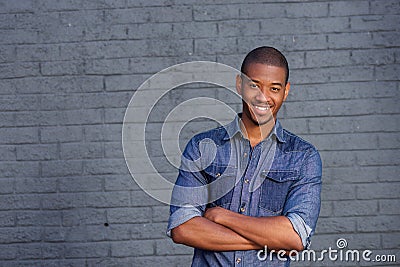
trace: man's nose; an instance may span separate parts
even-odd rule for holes
[[[257,101],[264,102],[268,102],[270,98],[268,92],[265,90],[259,89],[259,91],[256,97]]]

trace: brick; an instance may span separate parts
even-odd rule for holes
[[[379,214],[386,214],[388,215],[393,214],[398,214],[399,212],[397,208],[400,203],[400,200],[398,199],[392,199],[388,200],[379,200]]]
[[[170,38],[173,32],[174,25],[181,25],[181,23],[142,23],[137,23],[133,24],[116,25],[112,28],[120,27],[116,28],[125,33],[125,38],[130,39],[136,40],[140,39],[161,38]],[[115,39],[117,38],[112,38]]]
[[[38,42],[39,40],[39,34],[37,30],[33,29],[0,29],[0,36],[7,36],[7,38],[3,38],[0,40],[0,44],[34,44]]]
[[[61,77],[39,77],[25,78],[16,80],[13,86],[15,86],[18,93],[24,94],[27,93],[31,94],[34,93],[57,93],[66,94],[71,93],[94,92],[103,91],[103,78],[95,76],[63,76]]]
[[[82,75],[84,71],[84,62],[80,61],[81,62],[71,61],[55,61],[53,62],[45,62],[41,63],[41,71],[42,75],[47,76],[68,75]]]
[[[127,223],[129,224],[110,224],[107,227],[103,226],[104,229],[103,229],[105,240],[119,241],[126,240],[131,240],[131,228],[137,224],[133,224]]]
[[[151,223],[149,224],[146,223],[142,224],[132,224],[130,228],[130,230],[131,238],[135,240],[144,239],[160,238],[165,238],[166,236],[166,228],[165,223]]]
[[[180,254],[178,255],[187,254],[189,255],[193,253],[193,249],[190,247],[183,245],[176,244],[169,238],[157,241],[156,246],[156,255],[173,255]]]
[[[377,47],[384,47],[397,46],[397,43],[400,37],[400,34],[396,31],[390,31],[386,32],[374,32],[372,41],[373,41],[373,45]]]
[[[324,200],[354,200],[356,197],[356,186],[351,184],[325,184],[322,188],[322,195]]]
[[[65,257],[68,258],[95,258],[108,256],[108,255],[110,251],[110,245],[106,243],[71,243],[67,245],[66,244]]]
[[[92,125],[88,126],[84,126],[84,137],[85,141],[91,142],[102,141],[121,141],[122,129],[121,125]]]
[[[101,177],[94,177],[90,176],[88,177],[82,176],[84,177],[69,177],[59,178],[58,181],[58,187],[60,192],[84,192],[97,191],[101,191],[103,188],[104,179]]]
[[[321,151],[321,156],[323,160],[325,168],[326,167],[337,167],[342,166],[340,167],[354,166],[357,161],[357,154],[353,151]]]
[[[329,15],[332,16],[350,16],[354,15],[356,16],[365,14],[366,15],[370,14],[369,13],[369,2],[367,1],[344,1],[336,2],[333,1],[329,3]]]
[[[0,153],[1,157],[0,160],[3,161],[9,161],[16,160],[16,150],[15,146],[12,146],[6,145],[4,146],[0,146]]]
[[[85,194],[86,198],[86,206],[89,207],[94,208],[115,207],[113,208],[122,207],[126,207],[131,206],[130,196],[130,192],[126,191],[121,191],[119,192],[89,192]]]
[[[56,193],[52,194],[47,194],[42,196],[41,199],[41,205],[42,209],[55,210],[73,208],[83,207],[85,204],[85,195],[81,193]]]
[[[19,226],[33,226],[37,225],[44,226],[56,226],[61,224],[61,212],[59,211],[19,211],[16,215],[16,219],[18,227]]]
[[[122,58],[124,59],[102,59],[90,60],[85,67],[85,73],[88,74],[104,75],[117,74],[127,74],[131,73],[129,65],[130,63],[128,59]]]
[[[17,146],[16,149],[16,156],[17,160],[31,160],[29,161],[38,160],[53,160],[58,158],[58,149],[56,145],[26,145],[22,146]]]
[[[28,194],[30,195],[23,194],[20,194],[16,195],[0,195],[0,210],[21,210],[19,209],[28,210],[33,209],[35,210],[40,209],[41,195],[39,194]]]
[[[21,244],[18,248],[17,257],[21,259],[34,259],[41,258],[42,256],[41,244],[39,243],[35,243],[31,244],[25,244],[22,246]]]
[[[41,166],[42,176],[45,177],[58,177],[75,175],[82,174],[83,168],[83,162],[79,160],[74,160],[66,161],[59,160],[55,161],[48,161],[42,162]]]
[[[379,168],[375,166],[369,166],[357,167],[351,166],[345,167],[339,166],[337,167],[327,167],[323,168],[323,178],[325,183],[333,183],[337,184],[344,183],[362,183],[377,182],[378,178]],[[348,174],[351,173],[351,175]]]
[[[18,193],[53,193],[57,191],[57,183],[56,179],[38,178],[28,178],[24,179],[16,179],[15,186],[15,191]]]
[[[39,173],[40,167],[38,162],[14,162],[10,161],[12,162],[0,162],[0,178],[19,177],[35,177],[39,176]]]
[[[0,63],[14,62],[16,55],[15,48],[11,45],[7,45],[5,46],[0,46]]]
[[[7,244],[19,242],[24,243],[35,242],[39,242],[41,239],[41,228],[37,227],[17,227],[19,228],[11,227],[4,227],[0,229],[0,240],[1,244]]]
[[[239,17],[239,9],[237,6],[233,5],[226,6],[214,5],[203,5],[201,6],[194,6],[193,11],[193,17],[195,21],[204,21],[221,20],[225,20],[237,18]]]
[[[173,23],[172,26],[171,32],[169,37],[180,39],[193,38],[210,38],[219,36],[223,35],[223,30],[221,30],[220,23],[208,22],[188,22],[184,23]],[[163,32],[165,33],[160,32],[157,34],[161,35],[166,34],[170,31]],[[192,51],[186,50],[187,53]],[[148,37],[148,31],[146,31],[147,35]],[[163,23],[158,25],[164,25]],[[160,37],[156,36],[158,38]]]
[[[151,210],[148,208],[141,208],[143,207],[138,208],[134,207],[136,208],[116,208],[108,209],[107,212],[107,216],[108,222],[113,223],[147,223],[151,221]]]
[[[153,198],[154,197],[148,195],[148,194],[141,190],[136,190],[131,192],[131,200],[132,206],[155,206],[161,204]]]
[[[83,107],[84,96],[81,94],[63,94],[59,95],[51,94],[44,94],[40,96],[40,110],[48,111],[57,110],[71,110],[78,109]]]
[[[333,217],[329,218],[319,218],[318,222],[318,226],[316,232],[318,234],[334,233],[338,234],[339,233],[351,233],[355,232],[357,220],[355,218],[349,217],[341,217],[339,218]]]
[[[128,175],[108,175],[105,179],[105,191],[116,191],[131,190],[135,190],[139,189],[137,185],[134,181],[130,174],[126,174]]]
[[[399,149],[400,147],[400,138],[398,134],[394,133],[383,133],[378,135],[378,147],[382,149],[395,149],[395,148]]]
[[[392,64],[395,62],[395,58],[392,51],[388,49],[375,49],[373,50],[370,49],[366,50],[356,50],[351,52],[351,56],[350,58],[353,63],[358,64],[366,64],[379,65]]]
[[[158,206],[152,207],[152,218],[153,222],[167,222],[169,217],[169,206],[165,205],[161,206]]]
[[[383,166],[378,168],[378,177],[379,181],[399,181],[397,173],[398,171],[398,167],[396,166]]]
[[[358,218],[357,223],[357,230],[361,232],[374,232],[378,231],[382,232],[397,231],[399,230],[398,220],[398,216],[367,216],[369,217]]]
[[[375,0],[371,2],[371,13],[376,14],[399,14],[400,4],[399,2],[395,0],[391,0],[385,1],[384,2],[377,0]]]
[[[396,80],[396,77],[398,77],[398,72],[399,74],[400,69],[399,65],[395,64],[396,65],[390,65],[380,66],[376,68],[376,78],[379,80],[389,80],[387,81],[394,80],[392,81]]]
[[[219,39],[213,39],[209,38],[211,39],[197,39],[196,38],[194,47],[195,49],[195,53],[204,54],[216,54],[214,53],[223,54],[228,54],[237,52],[237,49],[235,39],[231,38],[224,38],[225,42],[220,42]]]
[[[15,184],[15,180],[12,178],[7,178],[3,179],[0,179],[0,194],[9,194],[14,192]]]
[[[290,18],[292,17],[296,18],[311,17],[324,17],[328,16],[328,3],[294,3],[287,5],[285,8],[286,12],[286,16]]]
[[[0,247],[0,258],[4,263],[6,259],[7,260],[11,260],[16,258],[17,257],[17,253],[18,249],[17,250],[17,245],[13,244],[15,245],[6,244],[8,245],[3,244]]]
[[[330,150],[345,150],[368,149],[376,149],[378,146],[378,137],[376,134],[366,133],[358,133],[356,134],[327,134],[322,136],[320,135],[303,135],[302,137],[316,146],[319,150],[323,151]]]
[[[366,33],[362,32],[360,33],[343,33],[329,34],[328,37],[328,48],[333,49],[337,49],[364,48],[370,48],[373,42],[371,33],[367,32]]]
[[[355,30],[379,31],[386,30],[384,31],[392,30],[396,30],[397,26],[400,22],[400,16],[398,15],[393,16],[393,15],[384,15],[380,16],[368,16],[362,17],[358,16],[351,19],[351,28]]]
[[[139,256],[152,255],[154,254],[154,241],[150,240],[144,241],[137,241],[131,240],[129,241],[115,242],[111,244],[111,256],[114,257]]]
[[[396,199],[399,194],[399,190],[398,183],[382,183],[374,184],[376,183],[372,183],[370,184],[361,184],[357,185],[357,199]]]
[[[398,248],[400,245],[400,234],[398,233],[388,233],[390,234],[385,233],[387,234],[382,234],[382,247],[385,248],[390,248],[388,249],[394,248]]]
[[[122,144],[121,142],[108,142],[104,144],[105,159],[106,158],[121,158],[125,155],[123,155]]]
[[[61,127],[45,127],[41,129],[40,130],[41,142],[44,143],[65,142],[78,142],[82,140],[83,133],[82,128],[81,126],[65,126]]]
[[[55,59],[59,58],[60,54],[60,50],[58,45],[50,44],[22,44],[15,47],[16,55],[15,59],[21,61],[52,61]]]
[[[106,76],[105,79],[105,83],[106,91],[127,91],[131,92],[132,95],[136,89],[144,82],[149,78],[149,75],[143,74],[136,74],[138,75],[133,74],[131,75],[116,75]]]
[[[0,131],[0,137],[1,135],[0,143],[5,144],[21,144],[38,143],[38,129],[35,127],[20,127],[18,128],[1,128]]]
[[[63,159],[88,159],[99,158],[103,157],[104,152],[103,145],[99,143],[67,143],[65,144],[61,144],[60,147],[60,158]]]
[[[41,245],[42,253],[42,257],[45,259],[60,259],[64,257],[65,245],[63,244],[52,244],[46,243]]]
[[[370,153],[358,153],[357,157],[357,161],[359,165],[364,166],[370,166],[389,165],[396,165],[396,163],[392,159],[399,158],[400,154],[400,150],[380,150],[378,151],[370,151]]]
[[[121,159],[93,159],[85,162],[84,167],[84,173],[87,174],[96,174],[94,175],[101,174],[126,174],[128,171],[125,161]]]
[[[16,213],[13,211],[1,211],[0,214],[1,215],[0,220],[0,227],[15,226],[16,224]],[[1,260],[1,255],[0,258]]]
[[[334,215],[339,217],[346,216],[357,216],[374,215],[377,213],[378,209],[378,202],[374,200],[351,200],[349,201],[335,201],[333,202],[334,208]]]
[[[68,210],[63,210],[62,213],[62,226],[67,227],[81,226],[83,225],[102,224],[107,221],[106,220],[106,212],[104,209],[98,208],[93,208],[79,207],[74,209]]]
[[[326,50],[322,51],[307,51],[305,54],[305,67],[311,68],[324,67],[351,65],[353,63],[350,59],[350,52],[348,51],[329,50]],[[297,80],[293,80],[293,82],[298,82]]]

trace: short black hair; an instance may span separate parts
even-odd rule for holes
[[[285,69],[286,73],[286,83],[288,82],[289,76],[289,68],[288,63],[284,55],[280,51],[273,47],[265,46],[260,47],[256,48],[249,52],[244,59],[241,66],[241,71],[243,74],[247,74],[247,68],[250,64],[254,63],[258,63],[265,64],[272,66],[281,67]]]

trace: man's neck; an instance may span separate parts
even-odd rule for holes
[[[244,117],[240,121],[240,125],[242,132],[246,138],[248,138],[252,147],[256,146],[259,143],[269,136],[275,125],[275,120],[273,119],[262,125],[257,125],[255,124],[251,121]]]

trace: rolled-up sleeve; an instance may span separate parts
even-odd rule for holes
[[[166,234],[171,238],[171,230],[176,227],[197,216],[202,216],[206,208],[207,196],[207,183],[201,171],[200,154],[197,141],[193,138],[186,147],[182,155],[182,161],[178,176],[172,193],[170,209],[170,215]]]
[[[300,171],[300,179],[293,184],[284,207],[283,213],[290,221],[294,229],[301,238],[304,249],[308,249],[311,243],[311,237],[314,233],[321,206],[321,188],[322,166],[320,155],[316,150],[307,152]]]

